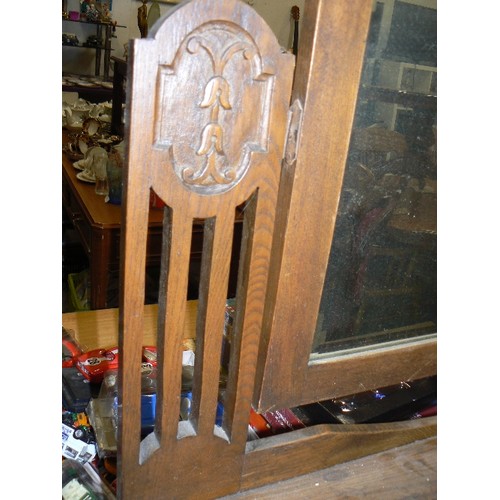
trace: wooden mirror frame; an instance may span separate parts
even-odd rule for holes
[[[280,188],[268,293],[265,301],[258,295],[257,304],[264,302],[264,324],[259,350],[250,346],[242,379],[253,381],[245,392],[245,405],[250,403],[255,367],[257,388],[253,397],[260,408],[277,408],[330,398],[405,379],[435,374],[435,341],[416,341],[403,347],[375,351],[323,364],[310,364],[309,360],[349,143],[371,9],[371,0],[307,0],[287,137]],[[145,474],[136,471],[138,437],[120,430],[118,442],[119,498],[149,498],[163,496],[190,498],[214,498],[288,478],[435,435],[436,417],[378,424],[320,424],[263,439],[247,442],[247,420],[231,437],[241,445],[239,453],[224,458],[224,468],[218,469],[219,455],[207,453],[205,446],[180,447],[170,456],[154,454],[153,460],[160,458]],[[157,306],[143,306],[142,283],[137,294],[129,297],[125,308],[71,313],[62,320],[65,327],[74,330],[77,340],[87,337],[100,346],[114,344],[120,335],[120,393],[124,394],[123,385],[132,397],[121,399],[127,424],[136,429],[139,415],[137,372],[132,369],[123,377],[127,367],[138,366],[142,334],[145,340],[155,337],[158,319]],[[194,332],[193,314],[175,328],[178,339]],[[144,268],[144,259],[139,259],[126,269],[124,261],[121,277]],[[137,136],[132,150],[137,157],[146,143]],[[171,466],[187,471],[189,478],[181,483]],[[130,200],[137,197],[136,187],[144,184],[130,183]],[[144,231],[133,234],[130,240],[145,239]],[[146,211],[148,199],[134,201]],[[163,484],[176,482],[178,489],[165,489]],[[124,346],[125,329],[130,335],[126,340],[129,352]],[[179,387],[177,371],[172,386]],[[144,91],[141,96],[147,100],[151,95]],[[224,8],[231,10],[230,2],[224,2]],[[236,475],[232,461],[239,464]],[[284,125],[279,137],[286,137]],[[196,468],[195,459],[203,463]],[[186,308],[196,307],[191,301]]]
[[[371,13],[371,0],[354,0],[347,9],[344,3],[327,0],[311,0],[306,3],[292,98],[292,108],[298,116],[294,116],[298,147],[292,160],[285,160],[278,203],[278,214],[273,253],[276,259],[272,265],[257,372],[257,386],[254,396],[254,406],[260,410],[287,407],[333,398],[434,375],[437,369],[437,341],[435,335],[371,349],[348,355],[334,355],[322,362],[310,362],[310,356],[339,202]],[[327,45],[335,49],[330,51],[323,49]]]

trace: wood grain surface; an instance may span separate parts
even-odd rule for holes
[[[68,330],[72,331],[75,339],[79,344],[87,350],[113,347],[118,345],[118,328],[119,312],[118,308],[73,312],[62,314],[62,326]],[[157,336],[158,306],[154,304],[144,306],[144,316],[143,345],[157,345]],[[197,301],[188,301],[186,304],[186,312],[183,333],[183,338],[194,338],[196,321]]]
[[[127,86],[126,162],[123,189],[123,229],[121,235],[119,330],[120,365],[119,370],[119,400],[122,407],[118,424],[118,466],[122,472],[117,486],[119,498],[212,498],[239,490],[245,449],[257,354],[265,301],[278,189],[287,132],[287,123],[295,57],[281,50],[274,33],[260,16],[245,3],[237,0],[195,0],[183,3],[157,22],[147,38],[130,41]],[[158,353],[156,422],[154,431],[141,441],[140,434],[140,372],[129,368],[139,365],[145,327],[144,296],[149,196],[151,188],[165,204],[158,305],[157,340]],[[195,219],[204,219],[203,243],[196,328],[196,354],[189,419],[179,423],[181,375],[181,346],[184,334],[192,227]],[[224,395],[220,394],[220,361],[236,208],[245,203],[236,296],[234,334]],[[222,397],[225,412],[220,426],[214,427],[217,404]]]
[[[313,500],[324,499],[353,500],[357,499],[390,500],[417,499],[430,500],[437,498],[437,437],[431,437],[426,439],[337,465],[258,488],[223,497],[226,500],[234,499],[261,500]]]

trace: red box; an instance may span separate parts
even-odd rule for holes
[[[284,408],[279,410],[266,412],[263,415],[264,419],[268,422],[271,427],[273,434],[279,434],[306,427],[304,423],[288,408]]]

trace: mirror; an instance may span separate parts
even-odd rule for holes
[[[370,28],[349,151],[312,351],[312,359],[393,342],[399,342],[437,333],[436,269],[437,231],[436,97],[437,92],[436,19],[436,1],[387,1],[374,1]]]

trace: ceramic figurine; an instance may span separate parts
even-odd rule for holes
[[[147,11],[147,1],[149,0],[142,0],[142,4],[138,9],[138,26],[141,34],[141,38],[143,38],[147,37],[148,32]]]
[[[111,22],[112,20],[112,16],[111,12],[109,8],[109,4],[106,2],[102,4],[101,19],[102,22]]]
[[[100,17],[99,13],[94,3],[91,3],[88,10],[87,11],[87,20],[90,21],[95,22],[99,21]]]

